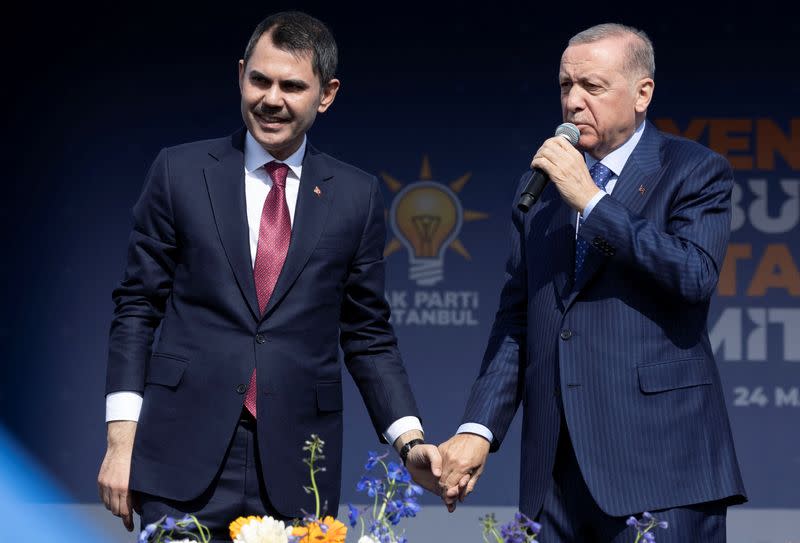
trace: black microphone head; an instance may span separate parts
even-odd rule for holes
[[[555,136],[562,136],[568,140],[573,146],[577,146],[580,136],[580,132],[576,125],[571,123],[563,123],[558,126],[555,132]]]

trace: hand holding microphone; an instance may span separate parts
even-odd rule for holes
[[[527,212],[533,204],[537,201],[550,179],[547,173],[541,169],[534,167],[532,173],[521,194],[517,207],[523,212]],[[575,124],[569,123],[563,123],[556,128],[555,136],[560,136],[567,140],[573,147],[576,146],[580,137],[580,132]]]

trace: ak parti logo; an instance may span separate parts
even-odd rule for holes
[[[455,180],[445,184],[437,181],[433,177],[428,157],[424,155],[418,180],[405,184],[383,171],[381,176],[391,192],[395,193],[389,212],[389,222],[395,237],[391,239],[383,255],[388,256],[405,248],[409,259],[409,279],[421,286],[430,287],[444,280],[444,264],[446,251],[451,250],[469,261],[471,255],[459,237],[463,223],[488,218],[487,213],[465,209],[458,196],[473,175],[469,171]]]

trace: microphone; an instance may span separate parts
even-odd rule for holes
[[[525,213],[529,211],[530,207],[534,205],[539,198],[546,185],[550,180],[547,174],[539,168],[534,168],[519,199],[517,206],[519,210]],[[576,125],[569,123],[563,123],[556,128],[555,136],[561,136],[568,140],[575,147],[579,140],[580,132]]]

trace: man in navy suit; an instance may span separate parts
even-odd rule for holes
[[[107,380],[108,447],[98,478],[103,503],[132,530],[132,502],[146,524],[168,515],[196,514],[213,532],[215,541],[228,541],[228,524],[240,515],[267,514],[286,519],[313,512],[313,500],[303,491],[309,476],[301,448],[312,433],[325,440],[325,471],[317,474],[317,484],[331,514],[337,514],[340,486],[342,435],[342,387],[338,346],[365,402],[378,436],[395,445],[417,481],[430,488],[440,473],[437,447],[424,444],[417,409],[397,346],[384,296],[384,208],[376,177],[315,150],[305,137],[316,116],[331,107],[341,83],[335,77],[338,50],[328,27],[304,13],[291,12],[272,15],[258,25],[239,64],[242,115],[247,128],[227,137],[162,149],[151,168],[143,193],[135,206],[125,277],[113,294],[116,307],[111,328]],[[160,335],[154,347],[154,333],[160,325]]]
[[[441,446],[444,467],[441,482],[450,508],[472,490],[491,452],[500,446],[520,401],[523,406],[520,510],[541,522],[543,540],[569,542],[620,542],[633,540],[625,518],[648,510],[670,525],[666,531],[659,530],[658,541],[724,542],[726,506],[745,500],[722,390],[706,327],[709,303],[716,286],[730,231],[731,168],[725,159],[696,143],[661,133],[644,119],[654,91],[654,56],[651,42],[643,32],[620,25],[604,23],[573,36],[561,59],[559,74],[563,119],[581,130],[577,150],[563,137],[549,138],[536,153],[531,165],[547,173],[551,182],[528,213],[513,209],[512,248],[499,308],[478,377],[471,392],[459,433]],[[529,175],[524,175],[517,193],[518,198]]]

